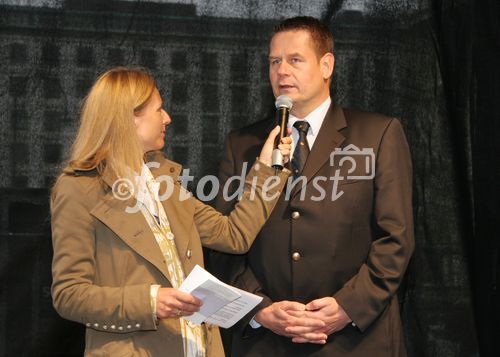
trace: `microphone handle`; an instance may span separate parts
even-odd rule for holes
[[[277,122],[280,127],[280,134],[276,138],[274,144],[274,149],[272,155],[272,167],[278,170],[282,170],[284,165],[283,158],[280,151],[279,152],[278,146],[282,138],[286,136],[289,114],[289,109],[285,107],[279,107],[276,113],[277,117]]]

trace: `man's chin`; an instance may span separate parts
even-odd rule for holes
[[[292,98],[292,102],[295,102],[297,98],[297,94],[295,90],[280,90],[280,91],[277,97],[283,95],[288,96],[291,100]]]

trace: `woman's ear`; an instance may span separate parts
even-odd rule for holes
[[[321,67],[322,75],[324,79],[328,79],[332,76],[334,67],[335,61],[334,55],[332,53],[328,52],[320,59],[320,63]]]

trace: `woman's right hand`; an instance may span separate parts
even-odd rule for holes
[[[270,167],[272,163],[272,154],[274,146],[274,142],[276,138],[280,133],[280,127],[276,126],[270,133],[264,144],[258,159]],[[284,163],[288,162],[290,157],[292,140],[291,136],[291,130],[289,127],[287,130],[287,136],[282,138],[278,147],[284,159]]]
[[[156,315],[159,319],[176,317],[187,316],[191,315],[199,310],[202,304],[202,301],[192,295],[173,288],[159,288],[157,296],[156,309]]]

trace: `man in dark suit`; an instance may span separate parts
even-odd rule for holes
[[[329,28],[309,16],[287,19],[275,28],[269,47],[269,75],[274,95],[288,95],[293,101],[289,123],[294,141],[294,153],[291,165],[297,182],[285,192],[248,253],[243,256],[211,255],[213,271],[227,282],[263,297],[263,302],[233,329],[232,355],[240,356],[406,356],[397,296],[397,291],[414,248],[411,193],[411,161],[408,147],[400,122],[396,119],[382,115],[341,108],[330,101],[330,82],[334,67],[333,38]],[[268,131],[276,124],[274,119],[268,119],[245,128],[231,132],[226,139],[225,155],[220,168],[221,188],[227,183],[236,183],[230,177],[240,175],[247,161],[249,166],[255,159]],[[235,202],[227,199],[237,188],[228,184],[229,191],[221,191],[217,204],[220,210],[227,213]]]

